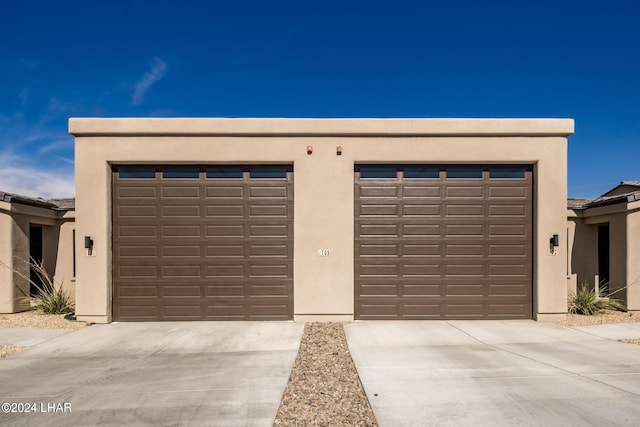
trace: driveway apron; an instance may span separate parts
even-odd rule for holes
[[[148,323],[117,323],[93,326],[49,340],[0,361],[0,401],[3,405],[0,415],[0,425],[29,426],[36,425],[59,426],[101,425],[105,426],[144,425],[271,426],[275,416],[299,347],[304,325],[290,322],[152,322]]]
[[[630,426],[640,424],[640,346],[622,343],[596,334],[594,328],[582,330],[531,321],[372,321],[347,324],[345,330],[351,353],[372,408],[381,426],[565,426],[572,425],[595,426]],[[622,332],[609,332],[616,338]]]

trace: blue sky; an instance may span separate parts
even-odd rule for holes
[[[73,196],[73,139],[67,132],[68,117],[546,117],[575,118],[577,131],[569,140],[569,195],[579,197],[595,197],[623,180],[640,180],[640,24],[640,1],[505,1],[295,1],[108,1],[22,1],[4,1],[0,7],[0,190],[42,197]]]

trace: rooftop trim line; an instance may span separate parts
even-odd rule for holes
[[[316,119],[312,118],[69,118],[69,133],[78,136],[225,136],[381,136],[549,136],[568,136],[574,133],[574,119],[532,119],[514,118],[510,119],[468,118],[357,118],[353,119],[323,118]]]
[[[75,210],[75,198],[55,199],[46,200],[46,199],[31,197],[0,191],[0,201],[11,203],[15,203],[61,211]]]

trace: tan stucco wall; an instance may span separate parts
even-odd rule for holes
[[[568,294],[574,294],[582,286],[593,290],[598,282],[598,230],[597,225],[588,225],[580,218],[573,216],[568,219],[568,247],[569,251],[568,256]]]
[[[626,289],[627,303],[627,309],[631,311],[640,311],[640,210],[633,210],[627,215],[626,222],[626,252],[627,250],[626,266],[627,270],[626,279],[627,291]],[[640,204],[640,202],[634,202],[635,205]]]
[[[13,220],[10,215],[1,209],[4,206],[8,207],[9,203],[0,202],[0,237],[0,262],[5,265],[0,265],[0,313],[10,313],[14,312],[14,308],[13,267]]]
[[[29,257],[29,222],[23,215],[12,215],[10,203],[0,202],[0,229],[3,237],[0,249],[0,259],[7,267],[0,267],[0,313],[12,313],[26,310],[30,307],[29,298],[29,281],[24,278],[29,276],[29,267],[26,261]]]
[[[608,224],[610,228],[610,250],[609,254],[610,268],[610,291],[613,297],[621,300],[627,305],[627,309],[633,311],[640,311],[640,202],[627,203],[623,202],[615,204],[575,211],[569,210],[568,216],[569,234],[573,251],[570,255],[571,274],[575,279],[576,285],[584,284],[592,288],[599,282],[598,271],[598,224]],[[572,279],[568,285],[568,291],[572,290]]]
[[[94,238],[94,251],[91,257],[78,248],[77,269],[77,315],[79,319],[103,322],[111,319],[111,164],[160,163],[204,164],[211,163],[294,163],[294,312],[296,320],[315,319],[353,319],[354,241],[354,163],[525,163],[534,165],[535,181],[535,198],[534,311],[538,319],[553,319],[566,313],[566,246],[562,243],[556,255],[549,255],[549,239],[553,234],[566,235],[567,136],[573,132],[573,121],[556,119],[287,119],[70,119],[70,132],[76,136],[76,246],[81,249],[84,235]],[[330,249],[331,256],[318,258],[316,249]],[[336,145],[344,147],[342,156],[336,156]],[[314,145],[313,155],[307,155],[306,145]]]
[[[72,238],[67,235],[72,232],[69,227],[73,227],[74,212],[64,212],[16,203],[0,202],[0,260],[10,268],[0,267],[0,313],[12,313],[26,310],[30,308],[30,303],[29,299],[30,287],[29,281],[24,277],[29,277],[29,261],[30,257],[29,236],[30,225],[42,225],[43,261],[46,270],[57,280],[65,277],[73,272]],[[65,286],[71,295],[76,291],[72,286]]]
[[[59,239],[57,243],[56,250],[57,255],[54,270],[54,278],[55,282],[61,284],[73,299],[75,299],[75,279],[73,266],[74,262],[73,243],[73,232],[75,228],[75,212],[68,212],[60,222],[59,233]]]

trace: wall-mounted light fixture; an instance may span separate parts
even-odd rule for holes
[[[337,145],[336,148],[336,154],[339,156],[343,155],[342,154],[343,149],[341,145]]]
[[[309,154],[310,156],[313,152],[313,147],[312,145],[308,145],[306,148],[308,156]]]
[[[87,248],[87,253],[88,255],[92,255],[94,242],[93,243],[93,239],[89,236],[85,236],[84,239],[84,246],[86,250]]]

